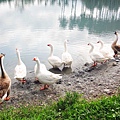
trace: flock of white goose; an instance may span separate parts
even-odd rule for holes
[[[62,79],[62,78],[61,74],[56,74],[49,71],[44,64],[40,63],[40,61],[38,57],[34,57],[32,60],[36,62],[35,68],[34,66],[35,79],[40,81],[40,82],[45,85],[39,89],[42,90],[43,90],[48,88],[49,86],[50,85],[56,82],[60,79]],[[105,61],[117,56],[118,52],[120,52],[120,45],[117,45],[118,37],[118,33],[116,32],[115,31],[116,39],[111,46],[114,52],[114,56],[111,56],[110,52],[108,50],[108,52],[104,50],[104,45],[102,41],[99,41],[97,42],[101,44],[100,50],[99,48],[99,53],[94,51],[94,47],[91,43],[87,44],[91,46],[89,53],[90,57],[93,61],[94,62],[93,66],[96,66],[97,64],[98,63],[105,62]],[[1,104],[4,100],[6,101],[10,99],[11,80],[4,68],[3,61],[5,54],[1,53],[0,56],[0,65],[1,69],[0,86],[0,102]],[[62,59],[54,55],[53,54],[53,46],[50,44],[46,45],[49,46],[51,50],[50,52],[50,56],[48,58],[48,62],[54,67],[52,68],[57,68],[62,66],[63,65],[65,67],[71,67],[71,65],[73,61],[71,54],[68,52],[67,48],[67,44],[68,40],[65,40],[64,45],[65,50],[62,55]],[[16,49],[16,53],[18,58],[18,63],[15,68],[14,78],[18,80],[23,83],[27,82],[26,81],[25,77],[26,77],[27,72],[25,64],[22,61],[20,56],[20,52],[19,49]]]

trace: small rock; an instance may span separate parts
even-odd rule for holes
[[[94,93],[94,90],[91,90],[88,92],[93,93]]]
[[[113,63],[112,66],[117,66],[117,63]]]
[[[115,92],[108,89],[106,92],[108,95],[111,95]]]
[[[99,83],[98,85],[101,86],[103,84]]]
[[[77,88],[83,88],[79,85],[77,86],[75,87]]]
[[[78,85],[81,85],[81,83],[78,83]]]
[[[94,81],[95,77],[93,76],[88,78],[91,80],[89,81]]]
[[[87,62],[83,65],[85,66],[89,66],[89,63]]]
[[[76,81],[78,84],[80,80],[78,79]]]
[[[104,89],[104,92],[109,93],[110,93],[110,90],[108,89]]]
[[[76,75],[72,75],[74,76],[71,76],[71,78],[75,78]]]
[[[84,81],[87,81],[87,78],[84,78]]]
[[[74,76],[79,77],[82,75],[77,74]]]
[[[90,79],[91,82],[95,80],[91,79]]]
[[[67,84],[68,86],[71,85],[71,82],[68,82]]]
[[[86,72],[83,71],[78,71],[79,74],[82,75]]]
[[[120,60],[119,59],[114,60],[117,62],[119,62]]]
[[[93,93],[93,97],[97,97],[99,95],[97,93]]]
[[[90,71],[94,70],[95,67],[89,67],[83,70],[86,72],[92,72]]]
[[[57,84],[62,84],[62,80],[60,78],[60,80],[55,83]]]

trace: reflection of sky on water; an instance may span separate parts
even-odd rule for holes
[[[104,6],[104,2],[102,7],[96,5],[92,7],[87,5],[87,1],[81,1],[76,0],[67,2],[65,4],[64,0],[59,0],[61,3],[57,1],[51,2],[51,0],[45,2],[41,0],[41,2],[38,0],[32,1],[30,0],[26,2],[20,0],[16,2],[14,0],[10,2],[1,2],[0,5],[0,44],[0,50],[6,54],[5,61],[5,67],[8,69],[5,71],[10,71],[12,70],[11,74],[13,75],[14,68],[17,63],[17,59],[15,49],[20,47],[21,56],[27,67],[28,71],[32,71],[35,64],[32,60],[34,56],[38,56],[40,58],[41,62],[46,64],[48,68],[52,68],[47,61],[48,55],[49,57],[50,50],[47,46],[48,43],[52,43],[54,46],[54,54],[60,57],[64,49],[63,43],[65,39],[69,39],[68,48],[74,59],[73,68],[75,68],[79,63],[80,68],[85,62],[90,61],[88,54],[89,48],[87,45],[88,41],[94,43],[96,48],[100,47],[95,42],[99,40],[103,40],[107,45],[110,49],[110,45],[115,38],[114,34],[113,34],[115,30],[120,31],[120,7],[115,8],[111,9],[108,4]]]
[[[4,17],[9,16],[7,19],[4,19],[0,21],[0,22],[2,26],[5,22],[7,26],[3,26],[2,28],[6,27],[11,29],[15,27],[21,27],[24,29],[23,27],[31,27],[31,29],[50,29],[54,27],[54,29],[59,29],[58,22],[57,20],[56,22],[56,18],[59,19],[60,24],[59,22],[61,28],[68,29],[72,29],[77,28],[81,30],[86,28],[91,32],[99,33],[103,31],[104,30],[105,32],[110,31],[114,31],[116,28],[119,29],[118,23],[120,22],[119,17],[120,19],[120,7],[116,8],[113,3],[113,9],[111,9],[112,5],[111,6],[112,1],[107,3],[107,6],[102,0],[102,7],[99,1],[80,1],[76,0],[71,2],[67,2],[59,0],[60,1],[55,1],[51,2],[51,0],[46,2],[41,0],[42,1],[37,0],[29,1],[21,0],[20,0],[16,2],[12,1],[11,3],[1,4],[0,9],[3,12],[0,12],[0,17]],[[22,5],[24,9],[21,13],[20,9]],[[1,13],[6,13],[6,16],[5,16]],[[14,21],[15,26],[11,24]],[[104,26],[104,29],[101,28],[101,23],[103,28]],[[50,4],[55,4],[54,6]],[[24,2],[21,4],[21,1]],[[90,4],[89,6],[87,5]],[[46,19],[49,18],[51,19]]]

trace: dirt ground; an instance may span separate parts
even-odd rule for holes
[[[33,105],[43,105],[47,103],[49,103],[55,100],[56,100],[60,99],[58,98],[64,96],[66,92],[75,91],[83,95],[86,99],[90,99],[98,97],[105,95],[111,95],[116,93],[120,87],[120,64],[119,59],[116,60],[111,60],[103,64],[98,64],[97,67],[91,67],[91,64],[87,63],[82,68],[77,68],[69,74],[63,74],[63,78],[59,82],[52,85],[48,89],[41,91],[40,90],[40,86],[42,86],[43,85],[38,82],[35,82],[34,73],[31,73],[33,77],[27,78],[27,82],[23,85],[18,82],[20,81],[16,81],[16,82],[12,84],[11,91],[11,99],[8,101],[4,101],[4,103],[0,105],[0,109],[2,109],[6,106],[7,107],[11,106],[16,107],[20,107],[18,106],[24,105],[26,106],[30,104]],[[65,68],[64,70],[69,72],[72,69],[69,69]]]

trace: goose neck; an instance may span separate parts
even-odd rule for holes
[[[40,71],[40,61],[38,60],[36,61],[37,65],[36,73],[39,73]]]
[[[5,78],[7,74],[4,68],[3,62],[3,58],[4,57],[0,58],[0,62],[1,72],[1,77],[4,78]]]
[[[22,62],[21,57],[20,58],[20,54],[21,53],[17,52],[18,62],[19,66]]]
[[[100,51],[103,47],[103,42],[100,42],[101,46],[100,47]]]
[[[64,44],[65,52],[67,52],[67,42],[65,40]]]
[[[94,47],[92,44],[90,44],[91,48],[89,52],[90,53],[93,51]]]
[[[53,56],[53,46],[51,44],[50,49],[51,47],[50,56]]]
[[[113,45],[117,45],[116,44],[118,40],[118,34],[116,34],[116,38],[114,42],[113,41]]]

